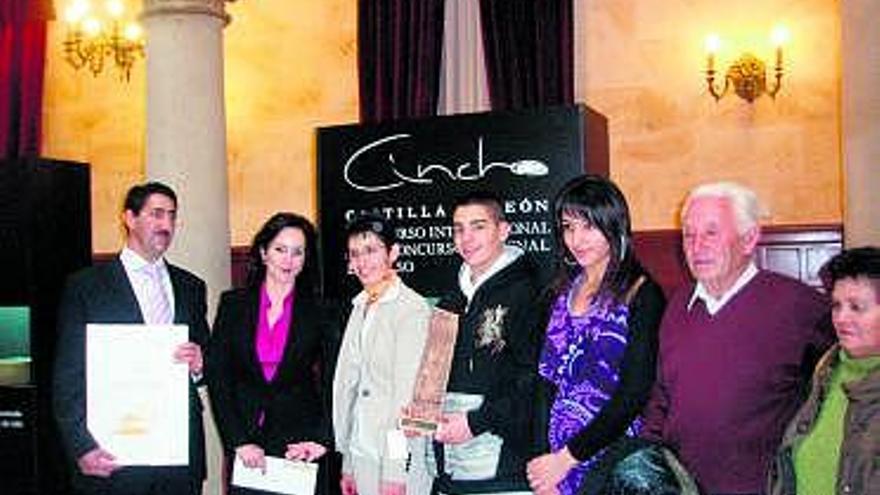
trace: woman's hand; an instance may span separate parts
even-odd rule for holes
[[[287,450],[284,457],[289,460],[297,460],[311,462],[319,458],[325,454],[327,450],[324,446],[315,442],[307,441],[287,445]]]
[[[261,470],[265,470],[265,457],[264,450],[259,446],[255,444],[244,444],[239,446],[235,450],[236,456],[240,458],[245,466],[249,468],[260,468]]]
[[[352,474],[342,473],[340,481],[341,495],[357,495],[357,489],[355,480]]]
[[[560,481],[568,474],[569,470],[579,463],[570,453],[566,446],[564,448],[556,452],[540,456],[529,461],[527,465],[527,476],[530,486],[535,493],[541,495],[558,493],[557,486]]]

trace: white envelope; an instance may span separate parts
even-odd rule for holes
[[[264,471],[259,468],[247,468],[237,455],[234,462],[232,477],[232,484],[241,487],[289,495],[313,495],[316,487],[318,467],[316,463],[293,461],[282,458],[269,456],[265,457],[266,467]]]

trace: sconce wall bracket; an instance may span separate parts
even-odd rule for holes
[[[777,63],[774,69],[774,81],[771,87],[767,86],[766,64],[760,59],[750,53],[744,53],[729,66],[725,74],[721,88],[717,88],[715,78],[716,72],[712,67],[706,69],[706,80],[709,93],[718,101],[722,97],[732,88],[738,96],[751,103],[758,97],[765,93],[774,99],[780,89],[783,72],[781,63]]]

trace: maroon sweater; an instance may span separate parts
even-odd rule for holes
[[[714,316],[710,316],[702,302],[697,299],[689,312],[686,307],[694,288],[678,291],[668,306],[661,322],[658,377],[645,413],[644,436],[665,442],[676,451],[685,465],[708,493],[760,493],[764,489],[767,468],[787,423],[797,410],[807,386],[812,366],[832,340],[825,298],[816,291],[796,281],[768,271],[761,271]]]

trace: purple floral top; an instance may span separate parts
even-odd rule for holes
[[[539,363],[539,374],[557,387],[557,392],[551,407],[548,432],[549,443],[553,451],[561,449],[593,420],[608,401],[619,384],[619,370],[628,341],[628,307],[606,296],[598,295],[594,297],[585,314],[577,316],[571,315],[570,300],[579,284],[579,278],[571,287],[556,299],[546,333],[545,342]],[[558,486],[561,495],[568,495],[577,493],[584,475],[603,453],[604,449],[571,470]],[[640,417],[630,425],[625,433],[629,436],[636,436],[641,425]]]

